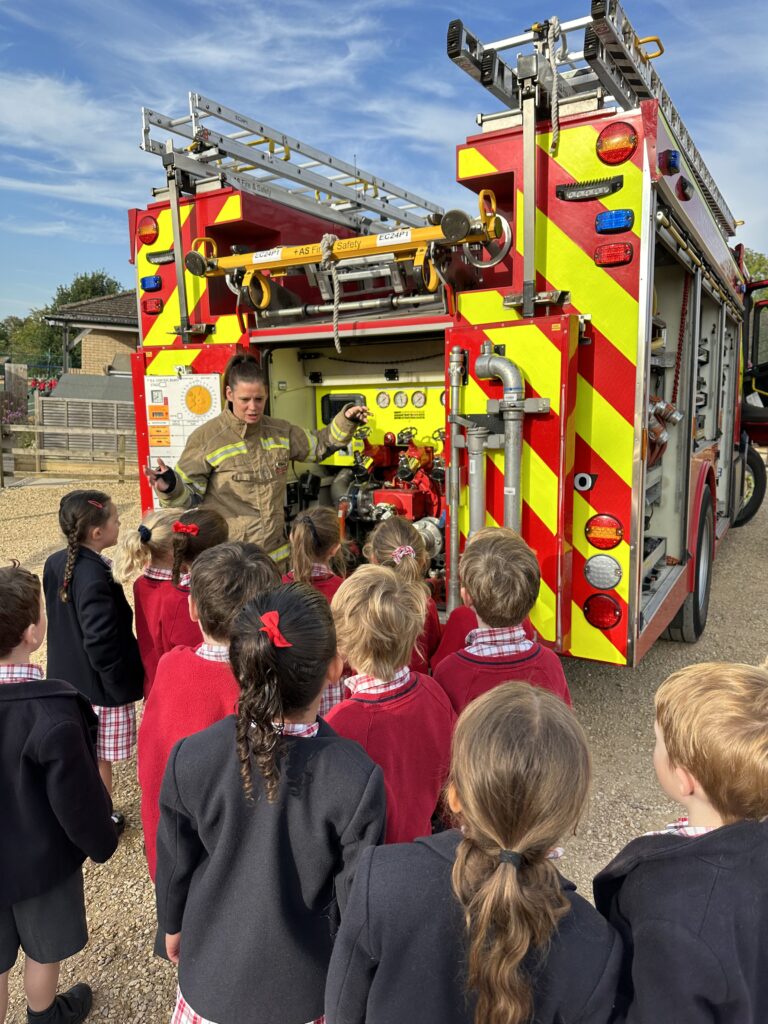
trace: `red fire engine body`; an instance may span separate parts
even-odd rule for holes
[[[618,664],[636,664],[659,635],[692,642],[706,623],[712,561],[724,534],[742,513],[747,450],[740,429],[741,335],[746,285],[743,267],[728,245],[734,220],[620,7],[594,2],[590,16],[568,25],[546,22],[511,40],[485,46],[456,21],[448,29],[448,55],[489,90],[506,109],[478,118],[480,129],[457,148],[457,178],[477,197],[477,213],[443,212],[433,204],[193,93],[189,117],[175,120],[144,110],[144,148],[164,156],[168,183],[145,210],[131,210],[130,228],[139,285],[142,343],[133,364],[140,460],[178,457],[187,433],[221,407],[220,372],[238,346],[258,354],[268,374],[270,414],[310,428],[323,425],[345,402],[366,403],[374,414],[349,445],[316,467],[297,465],[287,498],[287,518],[316,501],[339,508],[348,535],[360,541],[381,517],[404,514],[423,532],[432,556],[430,577],[451,608],[458,600],[458,558],[466,537],[486,524],[518,528],[537,553],[542,569],[541,593],[531,618],[542,640],[560,653]],[[152,136],[158,130],[185,136],[179,149]],[[567,39],[584,30],[584,51],[569,54]],[[503,62],[502,52],[529,47],[513,68]],[[142,505],[151,507],[153,495],[142,477]]]

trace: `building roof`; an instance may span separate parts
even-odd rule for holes
[[[110,326],[131,327],[138,331],[138,315],[135,291],[126,291],[113,295],[93,298],[60,306],[44,318],[49,322],[56,324],[68,324],[84,326]]]
[[[130,377],[65,373],[60,379],[52,395],[56,398],[120,401],[133,402],[132,384]]]

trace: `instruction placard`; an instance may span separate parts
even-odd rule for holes
[[[175,465],[184,448],[191,433],[198,427],[221,412],[220,378],[218,374],[190,374],[185,376],[147,376],[145,380],[145,396],[150,456],[153,467],[159,458],[171,467]]]

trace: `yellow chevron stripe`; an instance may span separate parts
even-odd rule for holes
[[[539,593],[536,603],[531,611],[529,618],[541,639],[551,642],[555,642],[557,625],[556,616],[556,608],[557,600],[555,594],[542,578]]]
[[[198,348],[194,349],[188,348],[174,348],[164,350],[156,354],[147,365],[146,375],[169,376],[176,376],[176,366],[191,366],[202,350]]]
[[[242,203],[240,194],[236,193],[227,198],[215,220],[215,223],[222,223],[228,221],[238,220],[242,219]]]
[[[485,334],[495,344],[504,344],[506,348],[506,357],[516,363],[522,372],[525,379],[540,397],[550,398],[552,411],[559,416],[560,404],[560,380],[561,354],[558,348],[544,332],[536,324],[523,324],[515,327],[485,330]]]
[[[458,167],[457,176],[459,180],[478,176],[489,173],[496,173],[498,169],[479,150],[474,147],[467,147],[459,150],[457,163]]]
[[[635,213],[635,228],[629,233],[639,238],[643,175],[641,169],[629,161],[615,168],[603,164],[597,156],[595,146],[599,131],[591,124],[561,130],[555,161],[576,181],[592,180],[620,174],[624,180],[622,189],[600,201],[608,209],[633,209]],[[551,138],[551,133],[537,134],[537,145],[548,154]]]
[[[596,266],[593,259],[574,242],[551,220],[537,210],[536,225],[536,268],[556,289],[570,290],[574,306],[584,312],[591,313],[594,326],[634,365],[637,361],[637,339],[638,303],[604,270]],[[522,205],[522,194],[518,192],[518,202]]]
[[[496,323],[519,319],[517,312],[503,307],[501,293],[496,290],[461,292],[457,298],[458,312],[471,324],[476,325],[481,324]]]
[[[622,540],[616,548],[603,552],[589,544],[585,536],[585,528],[587,520],[598,511],[590,505],[580,493],[574,491],[573,514],[573,541],[575,549],[586,559],[599,554],[607,554],[613,557],[620,564],[622,571],[622,579],[614,591],[628,604],[629,595],[630,547],[626,540]],[[626,530],[630,524],[624,524]]]
[[[571,642],[569,651],[573,656],[586,658],[598,661],[622,665],[627,664],[626,659],[602,631],[590,625],[585,618],[582,608],[572,601],[571,630]]]
[[[143,340],[143,346],[148,347],[163,346],[172,344],[180,318],[177,291],[176,286],[164,306],[162,312],[154,318],[152,324]],[[158,240],[152,249],[171,249],[173,245],[173,238],[170,209],[158,211],[157,218],[159,230]],[[206,286],[204,278],[196,277],[185,270],[185,278],[189,311],[191,313],[200,300]],[[137,259],[137,277],[156,272],[156,268],[149,264],[142,248]],[[180,206],[180,220],[183,228],[190,215],[192,208],[191,203]]]
[[[632,486],[634,434],[634,429],[614,407],[580,375],[577,378],[576,431],[590,446],[621,478],[628,486]]]

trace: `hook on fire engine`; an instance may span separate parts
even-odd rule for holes
[[[652,53],[646,53],[641,49],[639,49],[639,53],[644,60],[649,61],[661,56],[665,52],[663,44],[658,36],[653,35],[637,39],[638,48],[642,47],[645,44],[652,42],[657,44],[658,49]]]
[[[268,308],[272,297],[272,292],[270,280],[263,274],[256,269],[245,275],[244,286],[247,291],[248,297],[252,305],[255,310],[264,310]]]

